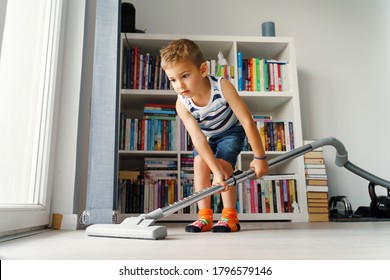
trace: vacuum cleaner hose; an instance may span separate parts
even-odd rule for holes
[[[377,176],[372,174],[365,170],[364,170],[350,162],[348,162],[343,166],[347,169],[353,173],[363,178],[376,185],[379,185],[384,187],[390,190],[390,181],[385,180]]]

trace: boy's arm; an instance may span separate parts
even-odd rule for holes
[[[224,79],[221,79],[221,86],[222,92],[234,113],[237,117],[244,129],[254,154],[254,158],[265,158],[265,152],[261,140],[259,132],[247,107],[245,103],[239,95],[234,86],[228,81]],[[256,177],[258,178],[264,176],[268,171],[268,163],[266,159],[261,160],[255,159],[250,163],[250,167],[255,169]]]
[[[188,111],[185,107],[181,100],[178,98],[176,102],[176,109],[177,113],[191,137],[193,143],[195,147],[199,154],[209,167],[213,175],[213,185],[221,185],[226,187],[226,183],[223,181],[227,178],[224,178],[223,172],[215,158],[214,154],[209,145],[205,136],[201,130],[198,124],[192,115]]]

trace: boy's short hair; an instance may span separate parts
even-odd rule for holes
[[[199,68],[203,62],[205,62],[204,54],[197,44],[192,41],[188,39],[179,39],[171,42],[165,47],[160,50],[161,62],[161,67],[164,69],[170,65],[179,62],[186,60],[190,60],[193,63]]]

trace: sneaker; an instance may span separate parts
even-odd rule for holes
[[[190,232],[195,233],[209,231],[211,230],[211,225],[212,225],[208,220],[204,219],[198,219],[198,220],[186,226],[185,229],[186,232]]]

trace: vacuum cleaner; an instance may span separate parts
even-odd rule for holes
[[[156,225],[155,222],[160,219],[168,216],[204,198],[223,190],[224,186],[215,185],[204,189],[163,208],[159,208],[149,213],[134,217],[125,218],[121,224],[95,224],[86,228],[86,234],[90,236],[138,239],[149,239],[153,240],[164,239],[167,235],[167,227],[162,225]],[[318,140],[295,149],[273,158],[268,161],[269,167],[275,166],[298,157],[316,149],[328,145],[333,146],[336,150],[336,157],[335,164],[340,167],[344,167],[350,171],[370,182],[370,194],[376,198],[375,205],[378,214],[383,215],[390,212],[390,197],[375,197],[374,186],[379,185],[390,190],[390,182],[374,175],[362,169],[348,161],[348,154],[344,146],[340,141],[333,137]],[[228,186],[234,186],[248,179],[255,178],[254,170],[250,169],[246,171],[237,171],[229,178],[225,181]]]

